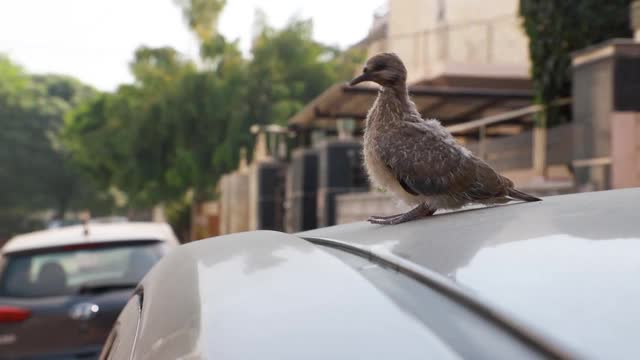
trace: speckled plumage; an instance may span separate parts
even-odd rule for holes
[[[430,210],[422,213],[423,217],[429,215],[438,209],[456,209],[471,203],[493,204],[506,202],[513,198],[531,201],[540,200],[514,189],[512,181],[498,174],[487,164],[457,142],[453,136],[436,120],[431,119],[427,120],[423,119],[410,99],[406,87],[406,70],[400,59],[395,54],[380,54],[369,60],[363,74],[352,82],[374,81],[382,85],[378,97],[367,115],[364,139],[364,161],[371,182],[376,186],[386,189],[408,204]]]

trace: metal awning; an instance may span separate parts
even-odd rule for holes
[[[532,90],[523,89],[488,88],[422,85],[415,85],[409,87],[409,92],[419,111],[426,118],[436,118],[446,125],[450,125],[467,121],[480,117],[492,115],[524,107],[532,103]],[[336,119],[364,119],[378,92],[377,86],[370,86],[364,85],[352,87],[347,84],[340,83],[333,85],[312,101],[303,109],[289,120],[289,125],[304,128],[330,128],[335,126]]]

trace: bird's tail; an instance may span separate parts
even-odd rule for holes
[[[543,200],[541,199],[525,193],[513,188],[509,188],[507,194],[509,197],[529,202],[539,201]]]

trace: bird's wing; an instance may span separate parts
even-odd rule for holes
[[[446,134],[446,130],[434,120],[423,121],[419,122],[406,122],[404,126],[396,130],[401,133],[388,134],[381,137],[381,146],[387,150],[381,153],[381,158],[396,177],[404,190],[413,195],[419,194],[429,196],[446,194],[460,196],[472,201],[489,199],[506,195],[506,189],[513,186],[510,180],[499,175],[490,166],[480,159],[467,152],[456,144],[454,139]]]

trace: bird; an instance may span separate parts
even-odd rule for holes
[[[438,210],[455,210],[470,204],[481,204],[488,205],[505,203],[514,200],[533,202],[541,199],[517,190],[511,180],[499,174],[489,165],[460,144],[437,119],[423,119],[409,95],[407,85],[407,69],[399,56],[394,53],[380,53],[368,59],[360,75],[351,80],[350,87],[369,80],[380,85],[377,97],[367,114],[363,142],[363,154],[364,166],[372,184],[391,193],[413,208],[405,213],[389,216],[372,216],[367,219],[371,224],[394,225],[431,216]]]

